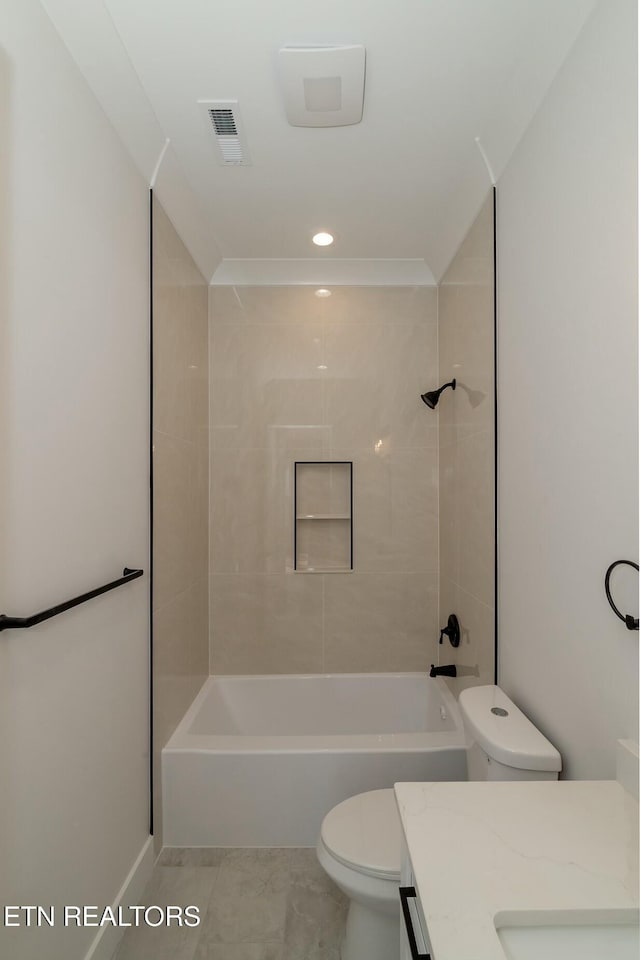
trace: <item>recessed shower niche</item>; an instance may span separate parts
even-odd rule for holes
[[[300,573],[330,573],[351,572],[353,568],[353,465],[351,461],[295,461],[294,466],[294,571]]]

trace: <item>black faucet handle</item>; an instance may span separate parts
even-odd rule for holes
[[[447,636],[450,642],[453,647],[459,647],[461,636],[459,622],[455,613],[448,616],[447,626],[441,629],[440,633],[439,644],[443,644],[443,636]]]

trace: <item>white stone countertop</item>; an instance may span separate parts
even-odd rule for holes
[[[398,783],[394,789],[432,950],[433,960],[506,960],[496,929],[496,917],[508,911],[608,910],[638,906],[638,801],[616,781],[534,781],[526,782],[474,782]]]

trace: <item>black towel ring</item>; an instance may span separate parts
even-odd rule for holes
[[[626,624],[628,630],[640,630],[639,620],[629,615],[623,615],[617,608],[612,599],[609,586],[610,575],[615,567],[621,564],[629,565],[639,571],[638,564],[632,561],[624,560],[617,560],[610,565],[607,570],[605,576],[605,590],[608,601],[616,616]]]

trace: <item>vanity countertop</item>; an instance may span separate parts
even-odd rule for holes
[[[495,918],[506,911],[543,911],[628,908],[638,906],[638,801],[616,781],[531,781],[527,782],[398,783],[395,789],[401,820],[435,960],[504,960],[505,955],[496,931]]]

